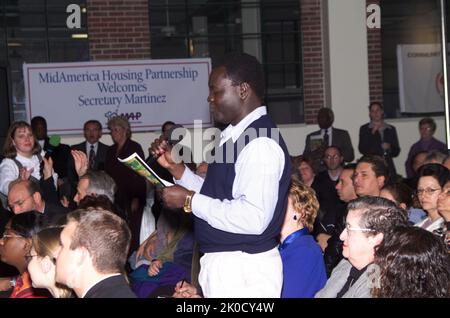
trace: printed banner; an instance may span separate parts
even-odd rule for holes
[[[82,133],[84,122],[90,119],[100,120],[105,130],[108,119],[116,115],[126,115],[133,131],[149,131],[158,130],[165,121],[170,120],[189,128],[193,126],[194,120],[202,120],[205,127],[212,126],[207,99],[208,93],[208,77],[212,66],[209,57],[201,59],[141,60],[131,61],[58,63],[38,64],[24,64],[23,68],[26,94],[26,107],[28,119],[39,115],[47,119],[49,134],[71,134]]]
[[[444,81],[442,68],[441,45],[435,44],[417,44],[413,45],[397,45],[397,56],[399,88],[400,108],[401,112],[414,113],[421,113],[440,112],[444,111]]]

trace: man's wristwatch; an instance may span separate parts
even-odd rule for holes
[[[192,191],[186,196],[185,201],[183,207],[184,212],[189,213],[193,212],[192,211],[192,198],[196,192]]]
[[[16,285],[16,277],[11,277],[10,281],[10,285],[13,289]]]

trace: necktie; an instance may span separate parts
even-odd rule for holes
[[[325,146],[327,146],[328,148],[329,144],[329,139],[328,130],[325,130],[324,134],[323,139]]]
[[[89,159],[89,168],[92,169],[94,168],[95,160],[95,156],[94,145],[92,145],[90,146]]]

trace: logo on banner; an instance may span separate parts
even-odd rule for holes
[[[134,112],[120,113],[120,114],[116,111],[109,111],[103,115],[108,119],[108,122],[112,117],[122,116],[126,117],[130,123],[140,123],[140,118],[142,117],[142,113],[140,112]]]
[[[436,89],[439,95],[443,98],[444,96],[444,77],[442,72],[438,72],[435,78],[435,81]]]

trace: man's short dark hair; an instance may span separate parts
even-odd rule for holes
[[[381,197],[369,196],[363,196],[349,202],[348,207],[348,211],[354,210],[358,210],[360,214],[359,227],[369,229],[373,232],[366,232],[367,235],[375,235],[382,232],[385,235],[389,233],[397,226],[408,226],[408,215],[406,211],[396,206],[396,204],[392,201]]]
[[[102,124],[97,120],[89,120],[84,123],[83,130],[85,130],[87,126],[87,125],[92,124],[93,124],[97,125],[100,131],[102,130]]]
[[[41,116],[36,116],[31,119],[31,126],[34,128],[38,123],[42,123],[45,127],[47,127],[47,123],[45,118]]]
[[[374,155],[366,155],[362,157],[357,161],[357,165],[361,163],[366,163],[370,164],[372,169],[377,177],[384,176],[385,178],[385,184],[388,182],[389,178],[389,169],[387,165],[385,160],[380,156]]]
[[[79,247],[84,247],[90,254],[92,258],[94,268],[100,273],[110,273],[123,272],[127,257],[128,251],[130,246],[131,234],[129,227],[123,219],[109,211],[93,208],[79,209],[72,212],[67,215],[67,223],[76,221],[77,225],[69,248],[73,250]]]
[[[257,96],[262,100],[264,99],[265,89],[265,84],[263,68],[260,62],[254,56],[244,53],[238,53],[231,53],[218,60],[214,65],[215,68],[223,66],[226,70],[227,77],[232,81],[233,85],[239,85],[243,83],[248,83]]]

